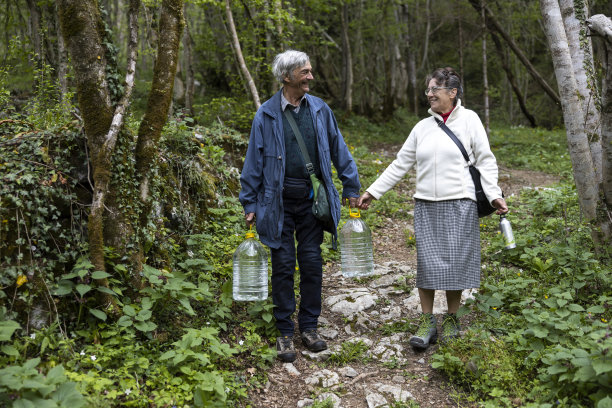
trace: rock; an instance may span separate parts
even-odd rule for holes
[[[305,383],[308,385],[319,386],[317,387],[327,388],[331,387],[340,383],[339,375],[335,372],[325,369],[315,373],[311,376],[305,379]]]
[[[392,380],[395,384],[396,383],[402,384],[406,382],[406,381],[405,377],[400,375],[395,375],[397,376],[393,376]]]
[[[381,394],[375,393],[371,393],[366,396],[366,400],[368,405],[368,408],[375,408],[383,406],[388,404],[387,400]]]
[[[420,358],[422,359],[417,360],[417,363],[424,365],[426,363],[424,359],[425,358]]]
[[[324,401],[330,399],[332,402],[334,408],[339,408],[341,403],[341,399],[336,394],[329,392],[327,392],[320,395],[315,399],[318,401]]]
[[[323,362],[327,360],[332,354],[332,350],[328,349],[318,352],[312,352],[308,350],[302,350],[301,353],[302,355],[310,360],[318,362]]]
[[[344,293],[326,298],[325,303],[333,313],[341,314],[346,317],[352,317],[355,313],[363,311],[373,307],[378,299],[378,296],[365,288],[356,288],[354,289],[343,289]]]
[[[399,277],[397,275],[391,274],[390,275],[386,275],[379,278],[375,280],[369,284],[369,287],[374,288],[386,287],[394,285],[396,281],[397,281]]]
[[[313,405],[314,401],[313,399],[310,399],[306,398],[308,399],[299,400],[297,404],[297,408],[302,408],[307,407]]]
[[[387,396],[387,399],[391,399],[394,401],[406,402],[409,399],[413,398],[413,396],[410,392],[405,390],[398,386],[380,383],[375,385],[376,389],[385,396]]]
[[[385,275],[393,271],[392,270],[389,266],[374,264],[374,269],[375,275]]]
[[[357,376],[358,374],[356,370],[349,366],[347,366],[339,369],[339,373],[344,376],[346,377],[353,378]]]
[[[384,362],[396,362],[403,365],[407,359],[403,356],[404,348],[402,344],[403,333],[399,333],[392,336],[384,338],[373,348],[372,348],[367,352],[371,357]]]
[[[283,365],[285,370],[291,375],[296,377],[302,375],[292,363],[286,363],[284,364]]]
[[[324,329],[319,329],[318,331],[321,336],[330,339],[335,339],[338,335],[339,334],[338,330],[333,329],[329,328],[322,328]]]
[[[380,318],[384,321],[391,321],[389,320],[396,321],[401,317],[401,310],[400,306],[390,307],[388,313],[381,314]]]

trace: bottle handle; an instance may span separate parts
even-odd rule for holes
[[[356,211],[353,211],[353,207],[352,209],[349,204],[349,216],[352,218],[360,218],[360,210],[359,208],[355,208]]]

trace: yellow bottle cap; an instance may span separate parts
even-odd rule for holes
[[[249,230],[245,235],[246,239],[254,238],[255,236],[255,232],[253,232],[252,228],[252,224],[249,228]]]
[[[352,211],[354,210],[353,208],[349,207],[349,216],[352,218],[360,218],[360,210],[357,208],[355,208],[356,211]]]

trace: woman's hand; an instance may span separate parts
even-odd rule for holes
[[[369,205],[374,198],[370,193],[366,191],[361,197],[360,196],[357,203],[357,207],[361,209],[361,210],[365,210],[368,209]]]
[[[507,213],[509,210],[505,201],[503,198],[497,198],[499,199],[495,199],[492,203],[492,206],[496,208],[497,209],[496,214],[501,215]]]
[[[343,197],[342,200],[342,204],[343,206],[346,205],[347,201],[348,201],[350,209],[351,208],[356,208],[358,205],[358,197]]]

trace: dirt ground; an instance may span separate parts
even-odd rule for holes
[[[383,383],[392,384],[410,392],[410,398],[404,401],[405,407],[465,407],[471,405],[462,400],[458,393],[442,374],[431,367],[430,357],[437,349],[439,345],[434,345],[424,352],[415,352],[408,344],[410,333],[406,333],[402,340],[404,363],[397,367],[372,359],[347,363],[356,372],[353,378],[343,377],[339,384],[327,387],[307,383],[306,378],[325,369],[338,371],[339,367],[322,362],[315,362],[300,353],[304,348],[296,337],[297,360],[293,363],[294,371],[278,360],[268,371],[269,384],[263,389],[253,390],[249,396],[252,407],[281,408],[308,406],[307,399],[314,399],[326,392],[336,393],[341,401],[334,407],[353,408],[366,408],[389,405],[379,405],[365,398]],[[400,219],[386,219],[383,226],[373,231],[374,263],[380,265],[391,263],[398,265],[406,265],[416,271],[416,248],[406,246],[406,230],[412,230],[410,217]],[[517,194],[522,188],[550,185],[558,180],[555,176],[529,171],[500,168],[500,185],[506,196]],[[356,336],[345,329],[347,322],[341,315],[330,312],[324,303],[322,316],[329,326],[339,328],[337,338],[327,339],[330,349]],[[347,282],[341,278],[339,261],[324,265],[323,298],[336,294]],[[411,177],[406,177],[394,189],[407,197],[413,197]],[[375,329],[360,333],[361,337],[368,337],[375,343],[380,340],[381,332]],[[391,302],[400,305],[408,293],[390,294]],[[381,314],[390,301],[375,304],[374,309],[380,309],[374,316]],[[402,310],[402,318],[417,318],[417,312]],[[414,279],[406,282],[408,287],[414,287]],[[464,316],[461,322],[464,326],[469,323]],[[393,148],[389,148],[388,152],[394,152]]]

